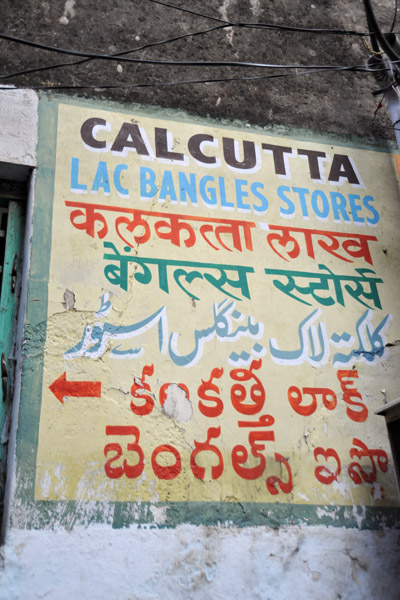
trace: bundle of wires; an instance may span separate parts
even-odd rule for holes
[[[295,77],[326,72],[346,72],[373,73],[382,77],[388,73],[391,78],[391,68],[381,60],[377,58],[372,62],[363,65],[277,64],[258,62],[229,61],[217,60],[210,61],[146,59],[133,57],[128,55],[153,47],[164,45],[184,39],[207,34],[211,32],[228,28],[273,30],[291,32],[299,32],[309,34],[356,36],[362,38],[370,37],[375,55],[380,55],[378,42],[391,48],[385,37],[393,34],[397,11],[397,0],[395,14],[389,35],[382,33],[375,19],[369,0],[364,0],[367,13],[368,32],[342,29],[312,28],[266,23],[233,22],[158,0],[148,0],[148,1],[165,7],[194,15],[218,23],[212,27],[163,40],[146,44],[129,50],[112,54],[101,54],[51,46],[5,34],[0,34],[0,39],[13,43],[25,45],[39,50],[79,57],[79,60],[46,65],[17,71],[0,75],[1,81],[10,81],[22,75],[32,74],[75,65],[79,65],[95,60],[170,66],[193,67],[199,68],[228,67],[267,69],[280,72],[269,73],[264,75],[252,75],[225,77],[211,77],[177,81],[173,80],[126,84],[122,83],[112,84],[101,82],[94,84],[43,84],[23,86],[14,83],[13,87],[27,87],[38,90],[63,89],[95,89],[140,88],[198,84],[250,80],[259,80],[276,78]],[[400,61],[400,56],[393,59],[393,50],[390,56],[397,70],[397,61]],[[0,89],[13,89],[8,86],[0,86]]]

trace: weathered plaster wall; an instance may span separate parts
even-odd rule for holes
[[[1,131],[0,150],[0,162],[30,167],[36,166],[37,126],[38,122],[37,114],[38,104],[38,97],[36,93],[28,90],[11,90],[0,93],[0,127]]]
[[[98,511],[83,510],[85,527],[75,525],[74,512],[60,504],[60,526],[50,530],[45,502],[37,514],[37,529],[25,526],[32,516],[11,500],[10,511],[15,525],[8,529],[6,543],[1,553],[0,600],[38,600],[43,597],[58,600],[79,596],[128,600],[235,598],[309,598],[317,600],[356,599],[399,599],[398,576],[400,561],[400,531],[387,529],[367,530],[363,509],[355,508],[353,528],[328,526],[330,517],[323,513],[324,526],[281,526],[268,520],[268,526],[242,527],[226,523],[222,526],[182,525],[169,529],[162,528],[166,512],[163,506],[153,505],[150,526],[113,528],[113,516],[104,511],[101,518],[108,524],[92,524],[98,518]],[[305,127],[319,131],[370,138],[392,139],[390,123],[381,110],[376,120],[372,116],[376,103],[369,94],[376,85],[370,76],[329,74],[278,82],[217,84],[188,88],[159,88],[147,90],[81,91],[81,95],[105,96],[118,103],[135,101],[220,119],[240,119],[262,127],[272,125]],[[7,33],[54,45],[114,52],[154,40],[210,26],[208,21],[185,15],[165,17],[165,9],[146,2],[83,3],[27,2],[20,6],[8,0],[1,6]],[[294,36],[289,44],[283,33],[229,30],[217,36],[174,44],[172,55],[177,58],[213,58],[291,62],[301,57],[304,62],[364,63],[367,55],[360,40]],[[257,20],[330,27],[366,28],[361,4],[348,3],[258,2],[241,3],[227,0],[216,9],[214,2],[202,2],[201,11],[230,19]],[[37,99],[35,93],[5,92],[0,95],[0,118],[3,122],[0,161],[36,166]],[[12,79],[12,83],[41,83],[124,82],[199,77],[193,69],[145,67],[98,63],[57,71],[39,79],[29,76]],[[367,379],[363,379],[363,391],[373,385],[376,402],[387,393],[389,401],[397,392],[398,346],[392,346],[389,360]],[[44,63],[43,55],[1,41],[0,48],[8,72]],[[35,339],[43,344],[44,322],[31,323],[26,333],[31,350],[29,369],[35,368]],[[237,76],[245,73],[222,69],[212,71],[212,76]],[[391,6],[381,5],[382,19],[390,22]],[[165,57],[165,50],[152,49],[151,56]],[[384,435],[383,420],[380,424],[380,436]],[[59,60],[48,54],[49,62]],[[143,51],[142,56],[150,56],[150,51]]]
[[[219,22],[158,5],[147,0],[103,2],[97,0],[57,2],[28,0],[23,4],[6,0],[2,3],[3,31],[8,34],[53,46],[110,54],[134,49],[135,53],[127,56],[146,59],[243,61],[300,65],[315,64],[329,65],[365,65],[369,53],[361,38],[356,37],[235,28],[218,30],[196,37],[181,39],[168,45],[139,49],[151,43],[215,27]],[[306,76],[181,86],[163,86],[138,89],[66,89],[61,91],[88,97],[104,97],[120,102],[134,102],[185,110],[193,114],[221,119],[237,119],[261,126],[282,125],[370,138],[394,139],[385,109],[381,109],[374,119],[374,111],[379,101],[370,95],[379,85],[370,74],[354,73],[317,73]],[[334,3],[329,1],[277,0],[208,0],[201,2],[174,2],[179,6],[214,17],[237,22],[257,22],[309,27],[366,31],[366,19],[362,1],[340,0]],[[202,67],[135,64],[94,61],[88,63],[14,77],[2,81],[19,85],[97,86],[191,80],[264,76],[267,70],[241,67]],[[74,63],[80,58],[51,53],[0,40],[0,49],[4,75],[59,63]],[[393,20],[393,2],[374,2],[381,27],[388,29]]]
[[[174,510],[177,526],[164,529],[165,522],[172,523],[169,503],[154,503],[147,512],[149,525],[129,526],[129,508],[124,521],[112,505],[78,502],[75,509],[62,501],[55,510],[40,502],[40,507],[30,506],[19,498],[11,498],[10,517],[13,524],[8,530],[2,553],[0,598],[6,600],[37,600],[44,597],[62,600],[74,595],[121,600],[186,599],[231,598],[309,598],[317,600],[356,599],[398,599],[398,570],[400,559],[400,541],[398,529],[391,530],[390,510],[379,517],[380,523],[371,519],[365,507],[349,507],[347,522],[353,518],[352,527],[338,527],[334,507],[327,506],[318,512],[322,525],[306,526],[307,516],[302,525],[281,524],[294,522],[289,511],[274,523],[274,515],[266,518],[268,526],[237,527],[253,517],[238,505],[237,521],[228,523],[221,514],[221,525],[213,526],[179,524],[183,519],[196,523],[195,508],[186,513],[183,506]],[[390,347],[390,358],[372,374],[362,371],[363,393],[372,391],[374,403],[380,402],[381,393],[391,399],[396,393],[397,345]],[[37,345],[43,343],[43,322],[37,321],[25,331],[29,359],[24,370],[35,372]],[[18,435],[21,456],[33,432],[28,403],[24,405],[23,426]],[[202,512],[197,522],[207,521],[211,516]],[[385,436],[383,422],[379,421],[380,438]],[[25,454],[27,469],[32,459],[29,451]],[[67,303],[60,310],[66,313],[73,307]],[[24,477],[24,458],[18,472]],[[140,512],[140,501],[131,508]],[[51,152],[51,143],[44,151]],[[41,195],[42,209],[46,206]]]
[[[363,531],[316,527],[267,529],[263,527],[253,528],[186,526],[163,530],[145,528],[116,530],[94,525],[88,528],[76,528],[70,531],[63,530],[30,532],[15,530],[11,533],[5,551],[5,568],[0,589],[0,600],[38,600],[45,597],[54,600],[69,600],[74,596],[100,600],[107,598],[114,600],[210,600],[240,599],[263,600],[309,599],[314,600],[395,600],[399,598],[398,577],[400,542],[398,531]]]

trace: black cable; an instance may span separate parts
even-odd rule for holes
[[[373,91],[371,96],[375,96],[380,95],[383,93],[384,95],[389,91],[394,88],[398,86],[397,82],[391,82],[391,83],[384,87]]]
[[[157,46],[180,40],[186,38],[198,36],[217,30],[229,27],[228,25],[223,24],[196,32],[189,33],[159,41],[146,44],[136,48],[112,54],[111,56],[119,57],[147,49],[151,47]],[[97,59],[93,58],[85,58],[81,60],[64,63],[60,63],[18,71],[4,76],[0,76],[0,79],[7,79],[21,75],[44,71],[62,67],[63,67],[83,64]]]
[[[216,17],[181,7],[159,0],[148,0],[148,1],[177,10],[198,16],[204,18],[227,24],[227,25],[251,28],[257,28],[281,30],[302,32],[324,34],[337,34],[363,36],[368,36],[371,34],[364,32],[360,32],[352,30],[330,29],[308,28],[261,23],[232,22]]]
[[[186,34],[157,42],[147,44],[137,48],[108,55],[93,53],[87,53],[45,45],[5,34],[0,34],[1,39],[45,50],[71,55],[84,57],[83,60],[66,63],[62,63],[24,70],[1,76],[0,79],[7,79],[21,75],[74,65],[78,65],[93,60],[118,60],[122,62],[129,62],[151,64],[165,64],[185,66],[249,66],[275,68],[280,66],[254,63],[228,62],[186,61],[164,61],[152,59],[134,59],[124,58],[124,55],[151,47],[210,32],[215,30],[229,27],[258,28],[285,30],[303,32],[347,34],[351,35],[366,36],[370,35],[372,44],[377,53],[380,47],[376,44],[374,34],[345,30],[316,29],[264,24],[234,23],[177,6],[158,0],[147,0],[149,1],[181,11],[186,12],[222,23],[218,26],[197,32]],[[307,68],[313,69],[325,68],[320,65],[308,65]],[[299,68],[295,65],[285,65],[284,68]],[[370,21],[369,11],[366,18]],[[396,1],[396,11],[397,13],[397,0]],[[395,18],[392,25],[393,30]]]
[[[368,67],[353,67],[339,66],[326,69],[303,71],[296,73],[284,73],[254,76],[223,78],[218,78],[198,80],[169,81],[165,82],[129,84],[114,84],[80,85],[63,85],[17,86],[13,87],[5,86],[0,86],[0,90],[28,89],[37,90],[72,89],[108,89],[131,88],[159,87],[210,83],[216,83],[236,81],[246,81],[268,79],[276,78],[297,77],[303,75],[310,75],[315,73],[336,72],[372,72]]]
[[[169,43],[183,39],[198,36],[221,29],[238,26],[242,27],[242,25],[237,25],[225,22],[219,19],[214,19],[222,22],[222,24],[207,29],[178,36],[159,41],[146,44],[136,48],[121,52],[111,54],[110,56],[117,57],[121,57],[125,55],[147,49],[153,47]],[[61,63],[28,69],[26,69],[2,76],[0,76],[0,79],[8,79],[22,75],[45,71],[63,67],[78,65],[86,63],[97,59],[91,56],[90,58],[85,58],[81,60]],[[187,9],[183,9],[182,10],[187,11]]]
[[[82,64],[94,60],[116,60],[120,59],[120,62],[129,62],[153,64],[166,64],[186,66],[251,66],[276,68],[276,65],[272,65],[232,62],[210,62],[202,61],[198,62],[180,61],[162,61],[150,59],[128,59],[123,57],[127,54],[186,38],[204,34],[212,31],[229,27],[258,27],[272,29],[281,29],[295,31],[322,33],[341,33],[345,34],[365,36],[370,34],[360,32],[340,30],[315,29],[263,24],[233,23],[214,17],[193,11],[164,2],[160,0],[149,0],[149,1],[178,10],[220,22],[222,24],[215,27],[204,30],[183,35],[152,43],[146,44],[140,47],[122,52],[114,53],[110,55],[106,55],[91,53],[85,53],[68,49],[59,48],[37,43],[5,34],[0,34],[0,38],[5,40],[30,46],[40,49],[84,57],[83,60],[44,66],[30,69],[26,69],[6,75],[0,76],[0,79],[8,79],[22,75],[49,70],[56,68],[64,67]],[[324,67],[319,65],[308,65],[310,69]],[[297,66],[287,66],[287,68],[297,68]],[[379,51],[378,45],[376,50]]]
[[[239,65],[235,63],[195,63],[196,66],[247,66],[257,68],[286,69],[295,70],[304,68],[310,70],[307,72],[316,72],[345,71],[366,73],[388,72],[387,68],[376,69],[365,65],[356,65],[352,66],[340,65],[293,65],[263,64],[241,63]],[[0,76],[0,80],[9,79],[17,75],[43,71],[52,68],[50,65],[46,67],[43,67]],[[78,63],[65,63],[66,66]],[[184,63],[186,66],[192,63]],[[165,64],[176,64],[174,63],[162,63]],[[62,63],[56,66],[63,66]],[[91,86],[95,88],[99,86]],[[9,89],[8,88],[0,88],[2,89]]]
[[[366,13],[368,29],[371,33],[370,34],[370,38],[372,49],[375,55],[377,56],[381,54],[379,45],[376,39],[376,35],[373,32],[373,24],[371,23],[371,19],[367,11]],[[382,60],[382,57],[380,57],[380,60]]]
[[[395,24],[397,19],[398,4],[398,0],[395,0],[395,6],[394,15],[392,23],[390,30],[390,33],[393,33]]]
[[[172,61],[156,59],[149,59],[129,58],[122,56],[97,54],[97,53],[82,52],[69,49],[48,46],[20,38],[4,34],[0,34],[0,39],[6,39],[21,44],[39,48],[60,53],[103,60],[107,60],[140,64],[152,64],[177,66],[236,67],[259,68],[270,68],[274,69],[278,68],[293,69],[304,68],[311,69],[327,69],[341,67],[341,65],[292,65],[294,64],[285,65],[266,63],[258,63],[238,61]],[[345,68],[357,69],[362,68],[363,70],[367,67],[347,67]],[[8,75],[2,75],[0,79],[8,78]]]
[[[378,123],[379,127],[380,127],[393,130],[394,131],[400,131],[400,128],[396,127],[395,128],[395,124],[398,124],[400,121],[400,120],[398,120],[390,126],[384,125],[380,123]]]
[[[176,6],[159,0],[148,0],[151,2],[158,4],[184,12],[205,18],[207,19],[216,21],[224,23],[228,23],[229,22],[221,18],[214,17],[209,15],[205,15],[201,13],[185,8]]]
[[[369,28],[373,33],[374,39],[378,42],[382,49],[392,61],[400,61],[400,57],[394,49],[388,42],[384,34],[380,28],[375,16],[370,0],[364,0],[365,11],[366,11]],[[375,43],[371,35],[371,40],[373,44]]]
[[[151,43],[146,44],[136,48],[108,55],[94,56],[86,57],[81,60],[61,63],[28,69],[26,69],[9,74],[0,76],[0,79],[8,79],[22,75],[45,71],[63,67],[78,65],[86,63],[100,58],[121,57],[125,55],[172,42],[187,38],[201,35],[221,29],[232,27],[243,27],[246,25],[240,24],[235,24],[212,17],[206,17],[223,23],[222,24],[203,30],[182,35]],[[0,38],[6,39],[13,42],[22,43],[42,49],[56,51],[62,51],[62,49],[57,49],[53,47],[46,46],[18,38],[13,38],[4,34],[0,34]],[[288,28],[298,31],[311,31],[298,28]],[[178,8],[162,2],[158,2],[169,7]],[[327,30],[315,30],[319,33],[329,31]],[[194,12],[187,9],[178,9],[187,12]],[[340,30],[328,30],[336,33]],[[369,35],[360,33],[359,35]],[[76,54],[76,51],[70,52]],[[83,53],[78,54],[83,56]],[[198,15],[201,13],[194,13]],[[274,26],[267,26],[273,28]],[[280,28],[282,26],[275,26]]]

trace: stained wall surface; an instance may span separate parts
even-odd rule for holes
[[[0,150],[1,162],[34,166],[31,197],[28,202],[20,328],[2,555],[0,598],[70,598],[72,594],[123,599],[176,598],[398,598],[400,500],[384,420],[373,412],[398,396],[399,285],[398,281],[399,163],[387,117],[373,118],[375,81],[362,74],[328,74],[297,79],[295,89],[289,81],[239,82],[184,88],[81,90],[81,96],[2,91],[4,131],[19,132],[17,155],[7,141]],[[133,19],[136,43],[192,31],[199,23],[196,16],[185,14],[177,21],[165,19],[165,7],[146,2],[111,6],[108,23],[76,2],[67,2],[63,10],[49,3],[31,7],[42,43],[72,47],[91,40],[97,51],[117,52],[129,42],[125,24]],[[282,32],[268,32],[270,45],[261,42],[266,33],[235,28],[220,29],[218,39],[205,45],[203,37],[176,42],[176,57],[216,58],[290,63],[299,57],[318,62],[329,45],[329,62],[363,63],[367,55],[359,38],[299,38],[288,45]],[[250,2],[247,7],[227,1],[217,8],[203,4],[202,11],[235,21],[251,20],[362,29],[364,15],[357,7],[315,5]],[[164,76],[166,67],[91,62],[89,73],[94,81],[131,82]],[[85,64],[72,69],[11,79],[11,83],[80,83],[88,77]],[[9,71],[36,64],[34,52],[11,53],[3,40],[1,48]],[[26,17],[5,4],[9,33],[28,38]],[[195,67],[171,67],[167,77],[197,77]],[[391,10],[380,6],[380,18],[390,22]],[[151,56],[166,57],[165,50],[151,49]]]
[[[397,248],[397,155],[375,147],[293,131],[273,136],[258,129],[168,115],[159,110],[41,97],[39,104],[39,138],[31,239],[20,393],[14,431],[15,459],[9,491],[3,577],[7,596],[35,598],[46,592],[52,596],[90,589],[93,597],[100,597],[108,585],[109,552],[116,547],[118,588],[114,597],[158,597],[165,584],[171,596],[239,595],[248,584],[250,597],[259,597],[270,579],[282,597],[301,571],[305,586],[299,594],[319,597],[329,582],[325,597],[374,597],[376,577],[385,560],[387,597],[396,597],[399,502],[385,426],[374,410],[397,395],[397,278],[392,276]],[[165,556],[176,556],[176,578],[165,566]],[[235,547],[240,548],[243,571],[235,569]],[[68,564],[68,582],[58,574],[60,564]],[[255,564],[259,573],[251,584],[246,581]],[[148,572],[139,565],[144,552],[148,558]],[[91,573],[101,572],[94,587]],[[337,580],[337,569],[347,574]]]
[[[263,127],[280,125],[368,138],[393,139],[390,122],[383,109],[374,114],[381,96],[373,97],[371,92],[386,85],[368,73],[340,71],[293,76],[294,72],[307,71],[306,65],[347,67],[364,66],[370,55],[368,38],[352,35],[248,28],[239,26],[227,27],[227,23],[257,23],[338,31],[368,32],[363,2],[321,0],[317,2],[298,0],[231,0],[171,3],[201,16],[159,4],[151,0],[117,0],[113,2],[67,0],[63,2],[36,2],[32,0],[22,3],[6,0],[2,3],[3,33],[15,38],[30,40],[47,46],[82,52],[105,54],[132,52],[115,61],[98,60],[84,61],[82,57],[55,53],[4,40],[0,41],[3,70],[3,83],[21,86],[62,86],[61,93],[108,99],[118,102],[142,103],[220,119],[240,120]],[[394,16],[394,2],[373,2],[382,29],[389,32]],[[193,61],[292,65],[298,69],[285,70],[260,67],[221,65],[192,65]],[[125,59],[160,60],[191,64],[154,64],[147,62],[129,63]],[[212,80],[205,84],[171,85],[170,82]],[[158,43],[173,39],[168,45]],[[68,66],[47,68],[59,64]]]

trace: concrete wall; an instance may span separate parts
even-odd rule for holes
[[[394,139],[389,120],[381,109],[374,118],[378,101],[370,92],[380,87],[370,74],[354,73],[320,73],[294,78],[281,78],[181,86],[165,86],[145,88],[93,89],[61,89],[64,93],[97,98],[103,97],[119,102],[133,102],[184,110],[192,114],[222,119],[237,119],[261,126],[282,125],[368,138]],[[7,34],[48,45],[83,51],[114,53],[139,48],[148,44],[218,26],[218,21],[179,11],[144,0],[138,0],[133,4],[128,0],[119,0],[111,4],[94,1],[38,2],[30,0],[22,7],[9,0],[3,1],[3,16]],[[238,61],[305,65],[309,64],[364,65],[370,54],[360,37],[246,29],[237,28],[223,29],[157,47],[146,48],[129,55],[133,58],[191,61]],[[207,1],[199,6],[197,2],[186,2],[180,6],[216,18],[234,22],[267,23],[307,27],[367,31],[363,2],[338,1],[334,5],[329,1],[235,0]],[[13,77],[2,81],[17,85],[49,85],[76,86],[125,85],[184,80],[262,76],[271,72],[264,69],[237,67],[217,67],[165,66],[94,61],[88,63]],[[56,54],[2,41],[1,50],[5,75],[54,64],[76,62],[79,57]],[[375,3],[374,7],[382,27],[389,29],[393,18],[393,5],[387,2]]]
[[[217,600],[246,598],[265,600],[273,598],[367,600],[374,598],[397,599],[398,595],[399,536],[397,531],[364,531],[317,527],[286,527],[273,530],[266,528],[211,527],[182,525],[172,530],[143,529],[131,528],[117,531],[103,526],[66,530],[30,532],[18,530],[12,532],[5,550],[5,567],[0,594],[2,600],[38,599],[43,597],[66,600],[77,594],[95,600],[107,598],[129,600],[187,599],[206,600],[211,597]]]
[[[390,457],[388,474],[380,473],[378,487],[365,485],[364,497],[341,507],[330,496],[308,510],[291,503],[269,507],[244,502],[215,503],[205,508],[183,502],[135,500],[122,505],[104,500],[90,481],[82,484],[75,503],[65,499],[61,488],[59,499],[39,500],[32,495],[41,406],[41,360],[47,332],[60,331],[64,346],[72,334],[81,335],[71,319],[76,309],[85,324],[94,309],[78,302],[63,288],[53,301],[52,318],[47,320],[48,296],[41,293],[46,280],[37,257],[45,255],[54,196],[47,171],[56,147],[42,132],[42,143],[36,151],[38,112],[36,93],[4,91],[0,95],[2,141],[0,147],[0,162],[37,168],[38,181],[29,209],[35,208],[34,219],[28,211],[28,238],[35,241],[26,245],[26,270],[34,253],[26,296],[28,300],[24,331],[19,340],[25,353],[20,369],[22,392],[17,384],[10,456],[6,518],[6,541],[1,551],[0,600],[51,598],[57,600],[77,595],[98,598],[149,600],[159,598],[234,598],[397,599],[400,558],[399,513],[393,469],[383,419],[371,416],[385,398],[390,402],[398,393],[398,367],[397,322],[388,335],[384,361],[374,368],[360,366],[360,391],[370,410],[369,447],[385,449]],[[381,112],[373,119],[375,104],[369,93],[377,86],[370,76],[327,74],[280,82],[275,80],[170,89],[95,91],[81,90],[80,95],[108,101],[97,107],[115,112],[133,110],[153,118],[177,119],[189,125],[193,122],[262,134],[288,135],[304,143],[331,142],[341,147],[352,145],[380,156],[390,191],[390,210],[384,215],[388,233],[379,243],[379,253],[389,255],[388,270],[396,268],[397,224],[396,183],[398,179],[392,155],[390,121]],[[155,39],[210,26],[209,22],[190,15],[166,18],[165,8],[142,1],[134,4],[119,1],[101,9],[98,4],[69,2],[64,4],[28,3],[20,13],[12,2],[3,2],[8,33],[22,37],[33,37],[45,44],[112,52]],[[231,29],[173,45],[172,56],[182,58],[257,60],[272,62],[328,62],[360,64],[369,56],[358,38],[308,37],[294,33],[289,44],[284,33]],[[274,2],[222,3],[218,8],[206,1],[200,10],[223,18],[364,29],[364,16],[361,7],[342,2],[333,7],[327,1],[314,4]],[[32,84],[102,82],[125,82],[198,77],[199,73],[190,68],[162,68],[98,63],[39,75],[22,76],[11,83]],[[1,44],[8,72],[44,64],[33,50]],[[305,429],[299,459],[307,460],[307,441],[314,447],[322,442],[317,434],[323,430],[322,417],[316,432]],[[348,437],[348,450],[360,424],[341,420],[344,437]],[[386,277],[388,303],[396,307],[397,279]],[[349,478],[335,486],[337,495],[355,493]],[[207,70],[206,76],[239,75],[238,70]],[[391,21],[391,7],[381,6],[381,20]],[[54,348],[46,348],[47,360],[59,361]],[[108,397],[116,403],[121,393],[107,389]],[[166,57],[165,50],[152,49],[151,56]],[[80,104],[80,99],[63,97],[64,103]],[[130,110],[126,102],[138,102],[144,105]],[[326,138],[309,130],[341,136]],[[381,483],[390,497],[380,498]],[[199,121],[197,117],[212,117],[214,121]],[[349,458],[343,462],[343,472],[348,468]],[[245,129],[247,123],[261,128]]]
[[[34,92],[26,91],[18,91],[10,89],[10,90],[1,94],[0,101],[1,125],[2,129],[1,150],[1,159],[3,162],[30,167],[36,167],[37,125],[37,117],[38,97]]]

